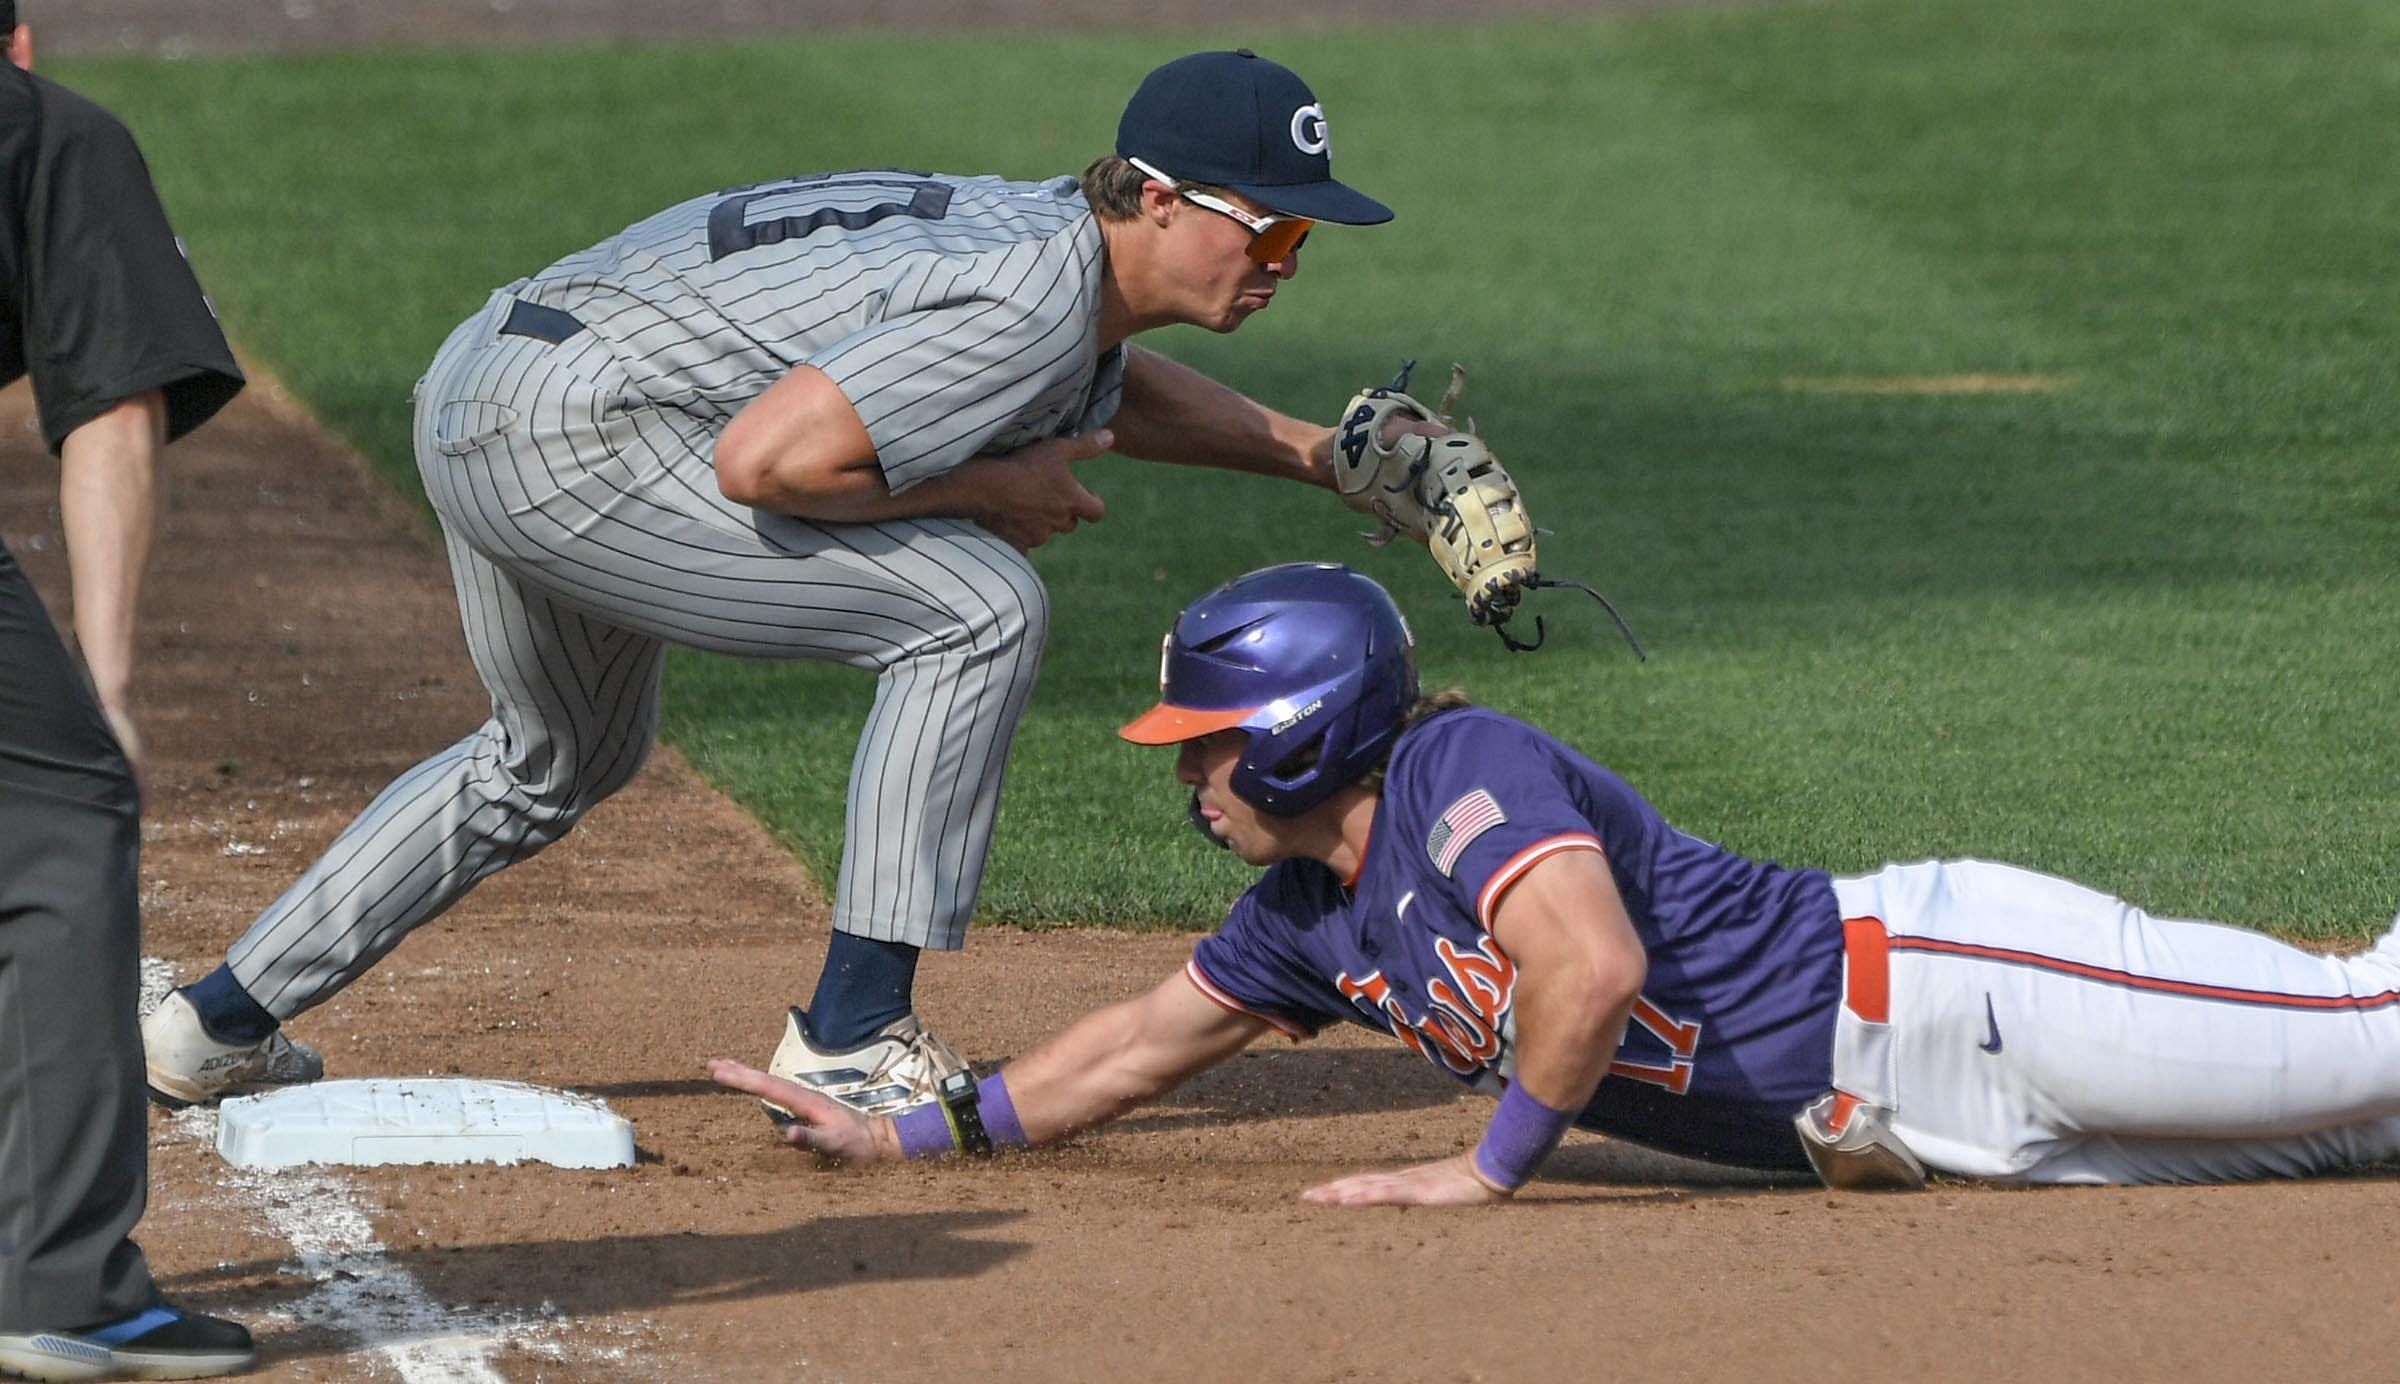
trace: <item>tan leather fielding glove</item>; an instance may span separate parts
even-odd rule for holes
[[[1437,411],[1402,391],[1407,371],[1390,387],[1363,391],[1351,399],[1336,430],[1333,464],[1338,492],[1347,505],[1378,520],[1383,527],[1369,539],[1379,543],[1404,534],[1423,544],[1465,599],[1476,624],[1503,624],[1537,572],[1534,532],[1517,487],[1486,443],[1470,431],[1453,431],[1449,413],[1464,382],[1464,369],[1454,365],[1451,383]],[[1429,424],[1445,431],[1435,437],[1420,431]]]

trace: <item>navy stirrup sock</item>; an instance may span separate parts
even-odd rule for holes
[[[813,997],[805,1012],[809,1037],[820,1048],[839,1050],[857,1046],[882,1028],[912,1012],[913,979],[920,951],[915,945],[875,940],[836,930]]]
[[[280,1022],[260,1006],[234,976],[228,966],[221,966],[183,991],[198,1013],[204,1031],[219,1042],[231,1044],[254,1044],[263,1041],[277,1030]]]

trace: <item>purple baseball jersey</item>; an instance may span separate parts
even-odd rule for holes
[[[1833,1026],[1842,986],[1842,928],[1829,876],[1756,862],[1669,826],[1657,810],[1613,773],[1531,725],[1475,707],[1438,715],[1412,729],[1396,744],[1358,879],[1346,883],[1314,859],[1279,862],[1234,905],[1221,929],[1200,942],[1186,973],[1206,996],[1302,1039],[1342,1019],[1391,1032],[1443,1070],[1493,1091],[1514,1075],[1513,966],[1488,932],[1501,896],[1534,864],[1561,851],[1603,852],[1648,957],[1647,977],[1618,1055],[1577,1124],[1679,1154],[1745,1166],[1805,1169],[1790,1117],[1830,1087]]]

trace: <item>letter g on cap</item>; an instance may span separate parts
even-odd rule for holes
[[[1321,104],[1311,103],[1300,107],[1294,112],[1290,124],[1290,133],[1295,146],[1303,152],[1311,155],[1324,154],[1328,151],[1329,142],[1326,119]]]

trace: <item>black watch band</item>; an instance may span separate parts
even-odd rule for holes
[[[982,1120],[979,1108],[980,1095],[976,1078],[971,1070],[963,1069],[943,1078],[936,1088],[957,1146],[965,1154],[984,1156],[992,1155],[994,1147]]]

